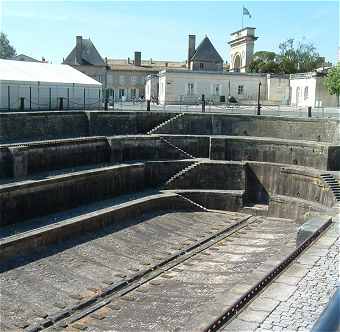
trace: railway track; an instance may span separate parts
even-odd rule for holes
[[[294,222],[275,218],[253,217],[247,215],[234,223],[214,232],[209,236],[195,241],[188,247],[175,253],[144,270],[119,283],[114,283],[103,289],[97,294],[25,328],[26,331],[53,330],[57,329],[101,331],[105,330],[126,331],[156,330],[161,331],[188,330],[202,330],[211,331],[215,330],[226,321],[226,317],[232,317],[238,309],[238,303],[247,290],[256,285],[281,262],[294,252],[297,228]],[[235,307],[229,314],[218,316],[219,310]]]

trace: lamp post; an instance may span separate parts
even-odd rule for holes
[[[257,106],[257,115],[261,115],[261,109],[260,98],[261,86],[261,82],[259,82],[258,87],[258,91]]]

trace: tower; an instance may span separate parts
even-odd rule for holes
[[[259,38],[255,36],[255,28],[247,27],[242,29],[235,32],[231,33],[231,40],[227,43],[231,46],[230,53],[230,71],[235,72],[246,72],[246,70],[252,60],[254,51],[254,42]]]

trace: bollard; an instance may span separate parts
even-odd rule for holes
[[[20,97],[20,111],[24,111],[25,105],[24,106],[25,101],[24,103],[25,98],[24,97]]]
[[[150,107],[151,101],[149,100],[147,100],[147,111],[150,111]]]
[[[308,118],[311,118],[312,116],[312,107],[310,106],[306,109],[308,109]]]
[[[61,97],[59,99],[59,105],[58,109],[61,110],[63,110],[64,109],[63,100],[65,98]]]
[[[204,114],[205,110],[205,102],[206,104],[205,100],[205,96],[206,95],[202,94],[202,111]]]

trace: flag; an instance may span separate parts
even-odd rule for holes
[[[248,15],[249,17],[250,19],[251,17],[251,15],[249,11],[246,7],[243,7],[243,15]]]

